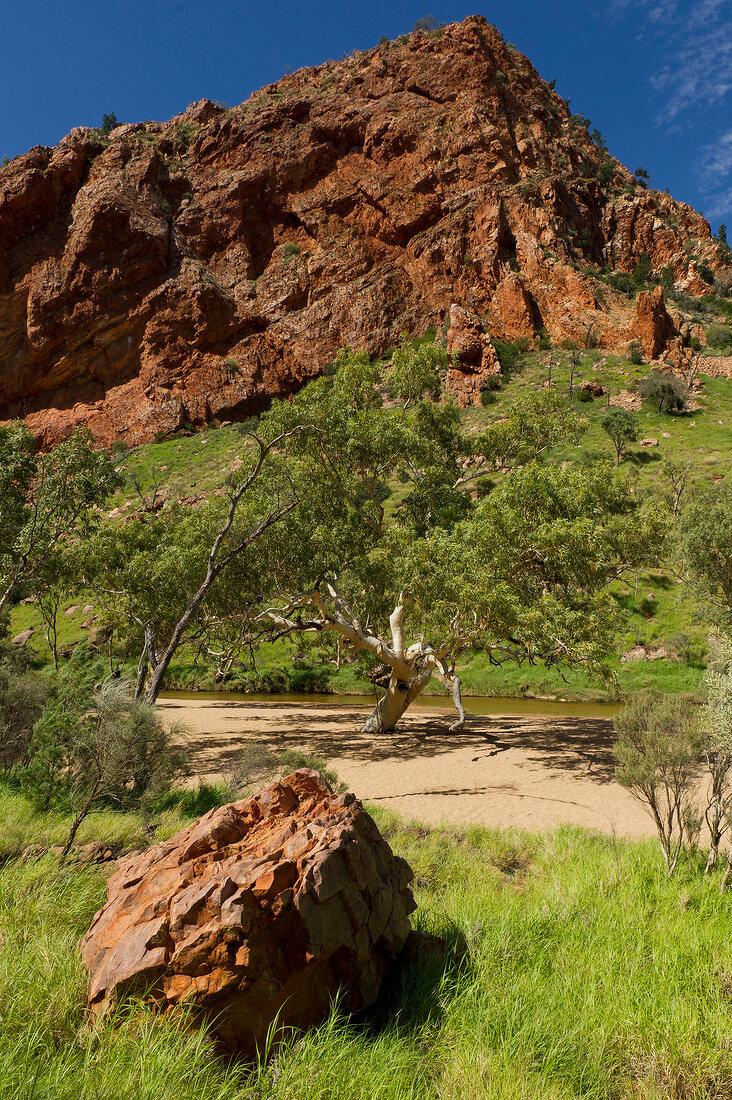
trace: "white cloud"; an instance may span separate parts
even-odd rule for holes
[[[722,103],[732,88],[732,20],[729,0],[613,0],[612,10],[617,19],[633,17],[640,22],[640,38],[650,35],[654,37],[654,52],[665,59],[649,77],[650,85],[664,101],[657,117],[658,124],[675,126],[693,125],[699,111]]]
[[[705,203],[705,212],[708,217],[714,219],[723,218],[732,215],[732,128],[721,133],[714,142],[701,149],[699,171],[699,185],[702,192],[708,197]]]

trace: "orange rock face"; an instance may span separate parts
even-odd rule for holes
[[[633,333],[639,339],[645,355],[653,359],[658,358],[677,334],[673,320],[666,309],[662,287],[657,287],[650,291],[639,291],[636,298],[636,312]]]
[[[413,876],[406,862],[394,856],[375,824],[352,794],[334,796],[319,773],[302,769],[253,798],[216,809],[168,841],[132,858],[109,879],[107,904],[97,914],[80,947],[90,977],[89,1004],[94,1013],[132,992],[167,1011],[182,1003],[229,1048],[251,1054],[262,1045],[271,1022],[306,1028],[328,1016],[332,999],[341,989],[345,1010],[355,1011],[374,1001],[386,969],[404,945],[409,931],[408,915],[415,907],[408,885]]]
[[[689,251],[714,266],[717,254],[704,218],[664,194],[635,189],[630,174],[615,161],[609,184],[597,182],[604,155],[527,60],[481,17],[473,16],[435,36],[423,34],[290,75],[230,111],[205,100],[168,122],[118,126],[108,138],[88,129],[76,129],[54,149],[37,148],[0,171],[0,418],[22,417],[47,446],[86,422],[101,441],[142,442],[187,422],[246,417],[321,372],[344,344],[376,353],[445,320],[453,303],[480,315],[492,335],[532,337],[542,326],[553,338],[582,340],[591,327],[599,347],[627,341],[634,316],[626,300],[582,273],[592,263],[630,272],[645,252],[656,270],[670,264],[680,284],[694,284]]]

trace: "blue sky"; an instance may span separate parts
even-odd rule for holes
[[[410,30],[416,20],[431,12],[444,23],[459,20],[477,10],[495,23],[547,79],[557,78],[557,91],[607,135],[611,151],[632,170],[641,165],[651,173],[652,184],[699,208],[715,227],[732,219],[732,0],[516,0],[512,3],[482,0],[479,7],[439,0],[377,0],[353,6],[342,0],[311,0],[306,4],[285,0],[95,0],[31,0],[25,4],[4,5],[0,91],[4,108],[0,121],[0,154],[16,155],[36,144],[53,144],[77,124],[98,125],[104,112],[114,112],[120,121],[168,118],[203,96],[231,105],[288,71],[370,47],[385,33],[390,39]]]

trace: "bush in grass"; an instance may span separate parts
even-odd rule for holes
[[[493,337],[492,342],[498,358],[504,379],[517,371],[523,357],[529,349],[530,344],[527,338],[521,336],[513,341],[504,341]]]
[[[55,807],[71,813],[72,822],[61,859],[66,857],[81,824],[93,810],[105,805],[124,810],[146,808],[157,800],[184,769],[184,755],[173,743],[177,730],[165,728],[153,708],[134,700],[130,682],[112,675],[99,680],[100,664],[79,657],[71,660],[65,674],[59,677],[55,691],[36,724],[27,750],[28,762],[18,770],[21,786],[37,808],[43,811]]]
[[[7,772],[14,767],[27,761],[27,755],[34,725],[40,716],[49,696],[49,682],[45,676],[30,669],[30,656],[22,646],[0,646],[0,771]]]
[[[684,411],[686,404],[687,392],[682,382],[674,374],[663,374],[655,369],[650,372],[646,378],[640,381],[638,388],[643,398],[651,403],[659,413],[666,413],[670,415]]]
[[[720,325],[712,325],[706,331],[707,344],[711,347],[716,348],[725,348],[732,345],[732,330],[726,326]]]
[[[628,345],[628,352],[627,352],[629,361],[634,365],[641,365],[643,362],[643,353],[641,345],[639,341],[635,340]]]
[[[654,821],[668,874],[673,874],[685,843],[694,844],[699,831],[699,821],[694,808],[695,774],[702,756],[703,737],[695,706],[685,698],[669,695],[664,696],[642,695],[628,703],[614,721],[617,739],[613,747],[618,764],[616,771],[617,780],[643,805]]]

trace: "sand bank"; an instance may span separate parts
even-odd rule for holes
[[[370,708],[324,704],[176,699],[158,701],[166,720],[184,723],[195,779],[216,780],[230,770],[239,744],[246,739],[260,740],[274,753],[296,748],[322,756],[361,800],[394,808],[405,817],[436,825],[442,822],[539,829],[566,822],[624,836],[654,835],[653,824],[643,810],[614,780],[613,733],[610,718],[527,715],[485,715],[472,717],[463,734],[447,732],[455,713],[433,707],[413,708],[396,734],[375,736],[357,732]]]

